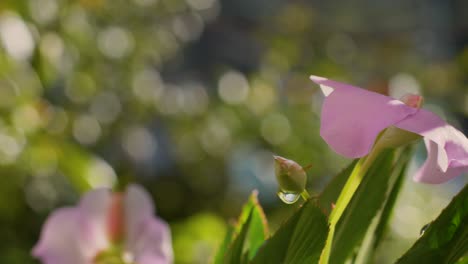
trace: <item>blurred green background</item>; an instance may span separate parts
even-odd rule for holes
[[[128,182],[140,182],[153,195],[159,215],[171,224],[176,263],[207,263],[224,234],[226,223],[234,219],[251,190],[258,189],[273,231],[295,206],[282,205],[276,195],[272,154],[277,154],[294,160],[303,165],[313,164],[308,184],[312,193],[318,193],[330,178],[348,162],[331,151],[319,136],[321,93],[307,78],[311,73],[344,81],[397,97],[408,91],[425,94],[427,108],[445,117],[453,125],[466,131],[468,124],[468,2],[461,0],[391,0],[386,1],[356,0],[352,1],[246,0],[1,0],[0,8],[0,263],[38,263],[30,257],[30,250],[38,238],[42,224],[52,209],[76,203],[81,193],[102,186],[121,188]],[[396,212],[388,241],[394,249],[382,253],[382,263],[392,255],[404,251],[419,234],[419,229],[445,206],[448,200],[465,182],[460,178],[442,186],[416,185],[409,180]],[[424,158],[424,147],[419,147],[412,171]]]

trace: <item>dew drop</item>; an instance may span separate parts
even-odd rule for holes
[[[279,191],[278,194],[279,198],[285,203],[288,204],[292,204],[296,202],[297,202],[300,197],[300,193],[288,192]]]
[[[427,224],[423,226],[420,231],[420,236],[422,236],[425,232],[429,226],[431,224]]]

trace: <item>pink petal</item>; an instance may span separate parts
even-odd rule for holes
[[[143,264],[164,264],[173,263],[173,257],[171,237],[170,230],[167,224],[163,221],[157,218],[148,218],[140,227],[140,231],[136,243],[132,245],[130,251],[134,254],[136,263]]]
[[[436,115],[422,108],[419,112],[396,124],[395,126],[418,134],[424,137],[425,143],[428,153],[428,158],[419,170],[414,177],[414,181],[436,184],[445,182],[459,175],[468,169],[468,139],[462,133],[446,123]]]
[[[49,216],[43,228],[40,239],[37,245],[33,248],[32,255],[40,259],[45,264],[61,264],[65,263],[74,264],[88,264],[90,262],[83,253],[82,244],[77,239],[79,236],[80,230],[77,219],[81,216],[79,210],[75,208],[64,208],[57,210]]]
[[[126,239],[129,244],[134,244],[139,234],[140,228],[141,223],[145,221],[149,218],[153,217],[154,213],[154,207],[150,196],[143,188],[138,185],[131,185],[128,186],[125,194],[123,203],[125,215],[126,235]]]
[[[109,247],[109,237],[107,232],[108,216],[112,201],[112,193],[107,189],[98,189],[86,193],[81,199],[79,207],[82,217],[83,230],[85,227],[87,231],[82,233],[83,239],[87,243],[83,246],[87,255],[93,257],[100,251]]]
[[[447,181],[459,175],[468,168],[468,164],[461,164],[457,161],[453,161],[449,167],[444,171],[441,167],[437,162],[438,156],[441,153],[438,151],[439,147],[435,142],[429,140],[425,140],[426,147],[428,151],[428,157],[423,165],[414,176],[413,179],[418,182],[422,182],[432,184],[439,184]]]
[[[353,158],[364,156],[369,152],[379,132],[392,125],[397,127],[420,135],[424,137],[428,154],[427,160],[414,177],[416,181],[428,183],[441,183],[457,176],[468,169],[468,140],[462,133],[446,123],[436,115],[424,109],[419,109],[403,105],[400,101],[356,87],[334,81],[321,77],[311,76],[312,80],[321,86],[322,90],[326,97],[323,106],[321,123],[321,135],[330,146],[337,152],[345,156]]]
[[[334,151],[346,157],[355,158],[367,155],[371,149],[377,136],[382,130],[404,119],[408,116],[418,111],[418,109],[407,106],[400,101],[380,94],[342,83],[316,76],[311,76],[311,80],[320,85],[326,97],[322,106],[321,127],[321,135]]]
[[[41,259],[44,264],[60,264],[64,263],[77,264],[86,264],[90,263],[97,253],[108,246],[108,242],[105,230],[106,213],[110,202],[110,193],[105,190],[96,190],[87,193],[81,200],[78,207],[58,209],[50,215],[43,227],[40,240],[33,250],[33,255]]]
[[[171,237],[169,228],[165,222],[154,216],[154,209],[151,197],[144,189],[137,185],[130,185],[127,189],[124,199],[126,231],[127,237],[127,250],[133,254],[138,264],[147,264],[172,263],[173,257],[171,242]]]

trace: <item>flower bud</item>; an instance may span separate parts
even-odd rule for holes
[[[424,101],[423,97],[419,95],[413,94],[406,94],[399,100],[401,101],[408,106],[415,108],[421,108]]]
[[[392,126],[382,132],[376,143],[375,148],[394,148],[406,145],[422,137],[417,134]],[[423,97],[419,95],[411,94],[405,94],[400,100],[405,104],[411,107],[416,108],[421,108],[423,101]]]
[[[275,162],[275,172],[276,176],[281,192],[288,193],[295,193],[299,194],[303,192],[306,186],[307,176],[303,168],[293,160],[286,159],[278,156],[274,156]]]

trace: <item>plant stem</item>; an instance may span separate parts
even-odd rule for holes
[[[319,262],[321,264],[328,264],[332,246],[336,225],[341,217],[352,198],[367,171],[380,152],[380,148],[374,148],[368,156],[361,158],[355,166],[353,170],[341,192],[336,202],[335,207],[331,213],[329,217],[329,231],[324,249],[323,250]]]

